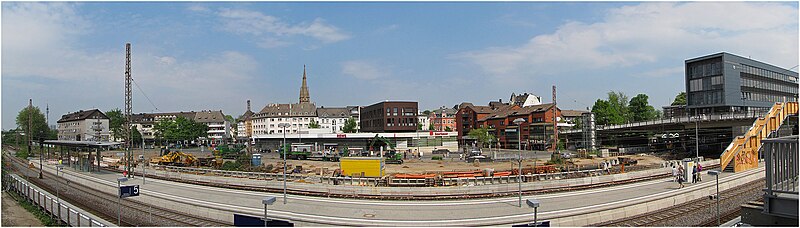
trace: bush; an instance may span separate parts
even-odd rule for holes
[[[440,156],[434,156],[430,159],[435,160],[442,160],[442,157]]]
[[[242,165],[241,164],[241,163],[229,161],[227,161],[222,165],[222,169],[225,170],[232,171],[236,171],[240,169]]]

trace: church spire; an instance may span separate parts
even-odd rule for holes
[[[302,84],[300,92],[299,102],[302,103],[309,103],[310,101],[310,97],[307,85],[306,71],[306,67],[304,64],[304,68],[303,75]]]

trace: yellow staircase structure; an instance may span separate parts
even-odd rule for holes
[[[720,167],[728,171],[732,168],[733,172],[739,172],[744,171],[758,167],[758,162],[759,156],[758,152],[761,145],[761,140],[768,138],[771,133],[779,129],[785,119],[790,115],[798,115],[798,102],[777,102],[771,109],[765,117],[758,118],[743,136],[737,136],[722,154],[720,158]]]

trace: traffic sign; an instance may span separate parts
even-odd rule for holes
[[[133,185],[131,186],[121,186],[119,190],[119,196],[122,198],[130,197],[135,196],[139,196],[139,185]]]

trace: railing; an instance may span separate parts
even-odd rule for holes
[[[764,140],[761,150],[765,157],[766,175],[766,194],[771,195],[775,193],[791,193],[798,194],[797,184],[798,184],[798,162],[798,135],[784,137]]]
[[[770,214],[775,214],[797,218],[798,176],[798,144],[798,135],[784,137],[764,140],[761,150],[765,158],[766,185],[764,197],[764,212]]]
[[[687,116],[681,117],[666,118],[655,120],[616,125],[597,125],[595,130],[609,130],[626,128],[642,126],[666,124],[685,123],[692,123],[696,121],[711,121],[726,120],[749,119],[757,118],[766,116],[764,112],[747,112],[749,113],[707,115],[703,115],[696,117]],[[563,130],[558,132],[564,134],[582,132],[582,129],[576,129],[572,130]]]
[[[734,172],[738,172],[756,168],[758,165],[758,152],[762,139],[766,139],[773,132],[778,130],[787,116],[798,113],[798,102],[787,102],[783,103],[777,102],[771,109],[765,117],[756,119],[753,124],[743,136],[739,136],[733,140],[720,157],[721,169],[725,169],[732,161],[734,166]]]
[[[3,176],[7,189],[15,192],[24,197],[32,203],[38,206],[49,214],[64,222],[70,226],[77,227],[106,227],[115,225],[81,209],[66,202],[61,201],[51,194],[42,190],[42,189],[27,182],[22,178],[14,174]]]

